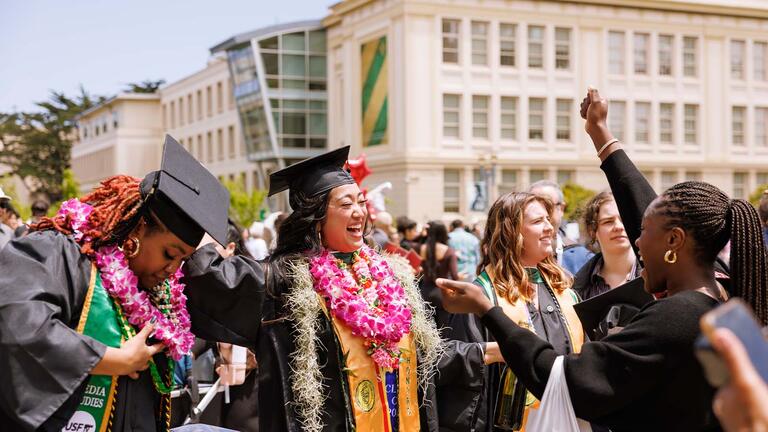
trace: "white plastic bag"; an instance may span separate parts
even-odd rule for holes
[[[563,366],[563,356],[558,356],[553,364],[539,408],[530,410],[525,428],[526,432],[592,432],[590,423],[576,418],[569,394]]]

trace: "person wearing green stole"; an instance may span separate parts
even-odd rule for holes
[[[166,136],[161,169],[150,173],[142,180],[125,175],[111,176],[85,197],[65,202],[56,217],[42,219],[28,236],[11,241],[0,253],[0,390],[0,425],[2,430],[95,432],[100,431],[164,431],[168,429],[173,360],[187,353],[194,338],[184,296],[180,265],[192,253],[206,232],[225,243],[229,195],[219,182],[172,138]],[[237,337],[222,329],[210,339],[231,340]]]

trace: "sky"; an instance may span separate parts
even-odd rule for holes
[[[164,79],[169,83],[203,69],[209,56],[209,48],[237,34],[280,23],[311,19],[322,19],[327,15],[328,7],[339,0],[153,0],[32,0],[28,1],[0,0],[0,112],[35,110],[34,102],[47,100],[50,90],[62,91],[69,96],[78,95],[81,84],[89,94],[110,96],[119,92],[127,83]]]

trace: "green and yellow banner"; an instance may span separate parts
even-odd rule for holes
[[[387,40],[385,35],[375,40],[365,43],[361,47],[362,116],[362,141],[363,147],[379,145],[386,145],[388,141],[387,133],[388,125],[388,91]]]

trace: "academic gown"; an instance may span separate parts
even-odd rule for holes
[[[0,423],[2,431],[61,431],[81,401],[90,372],[105,354],[106,346],[92,338],[75,332],[88,288],[91,274],[91,261],[81,253],[79,247],[71,237],[54,231],[35,232],[11,242],[0,253],[0,357]],[[155,418],[161,397],[154,389],[150,372],[146,369],[136,381],[125,376],[119,378],[114,406],[113,431],[131,430],[153,432],[164,428],[163,420]],[[167,375],[167,360],[164,354],[157,354],[155,360],[162,377]]]

